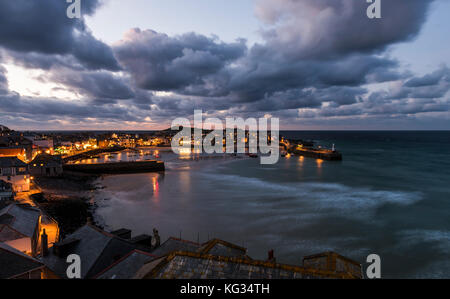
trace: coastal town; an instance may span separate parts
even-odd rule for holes
[[[100,175],[140,172],[164,172],[164,162],[158,160],[158,153],[143,161],[91,163],[79,163],[80,160],[94,159],[101,154],[112,155],[125,150],[137,151],[142,147],[160,148],[169,147],[175,132],[170,130],[139,134],[121,133],[92,133],[86,132],[42,133],[14,131],[0,125],[0,265],[0,278],[39,279],[69,279],[67,256],[76,254],[84,263],[77,278],[92,279],[209,278],[362,278],[362,269],[359,263],[333,252],[326,252],[311,256],[304,257],[301,265],[287,265],[277,263],[274,251],[269,249],[267,260],[255,260],[247,255],[247,249],[220,239],[213,239],[203,243],[172,237],[163,242],[156,228],[146,234],[133,235],[131,230],[124,228],[114,231],[106,231],[94,222],[86,199],[76,197],[68,198],[55,195],[55,190],[66,189],[76,193],[93,188],[90,183]],[[311,145],[305,142],[301,144],[281,138],[282,156],[288,156]]]

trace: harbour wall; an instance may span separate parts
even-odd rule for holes
[[[96,174],[100,175],[103,174],[127,174],[136,173],[157,172],[164,171],[165,167],[164,162],[152,160],[153,161],[144,161],[122,162],[112,163],[90,164],[67,164],[63,166],[64,171],[77,172],[81,173]]]
[[[326,153],[322,152],[318,152],[311,150],[312,151],[304,150],[293,150],[292,153],[296,155],[308,157],[325,160],[334,161],[341,161],[342,159],[342,154],[338,152],[332,152]]]

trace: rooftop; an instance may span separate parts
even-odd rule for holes
[[[61,166],[63,162],[61,156],[57,156],[44,153],[38,155],[29,163],[32,164],[46,164],[46,166],[53,166],[51,165],[57,166]]]
[[[62,277],[65,277],[67,265],[66,260],[67,255],[72,254],[78,254],[83,262],[81,273],[81,278],[91,278],[116,262],[140,246],[106,232],[92,225],[87,224],[69,236],[61,242],[54,244],[53,250],[49,250],[49,255],[42,258],[43,263],[54,272]],[[57,254],[54,248],[59,246],[64,246],[66,252],[61,254]]]
[[[121,259],[110,266],[101,272],[95,277],[98,279],[129,279],[133,277],[143,265],[150,261],[155,259],[157,257],[152,254],[138,250],[134,250],[128,254]]]
[[[349,273],[337,273],[332,271],[288,265],[280,264],[264,261],[257,261],[239,257],[231,257],[217,256],[196,252],[178,251],[146,263],[136,274],[134,278],[143,279],[295,279],[328,278],[342,279],[349,278],[358,278]]]
[[[26,255],[15,249],[5,244],[0,242],[0,279],[4,279],[13,278],[34,270],[38,270],[44,267],[42,263],[35,259]]]
[[[3,242],[17,239],[27,237],[31,238],[34,234],[39,222],[39,218],[41,214],[40,210],[36,208],[30,206],[17,204],[11,204],[0,210],[0,242]]]
[[[16,157],[0,157],[0,168],[4,168],[21,167],[27,167],[27,164],[20,160]]]

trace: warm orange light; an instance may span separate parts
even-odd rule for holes
[[[321,159],[317,159],[316,162],[318,167],[320,168],[322,166],[323,160]]]

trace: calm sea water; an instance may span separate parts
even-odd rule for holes
[[[334,143],[344,156],[343,162],[319,162],[315,159],[294,157],[281,159],[277,165],[260,165],[259,160],[227,157],[215,157],[207,159],[180,159],[170,152],[160,152],[161,158],[166,161],[167,171],[163,174],[147,174],[108,176],[97,182],[106,188],[95,193],[97,219],[110,229],[129,228],[136,234],[145,233],[150,234],[153,227],[158,228],[163,239],[172,236],[203,242],[209,238],[216,237],[247,247],[251,257],[265,260],[268,250],[273,249],[278,262],[300,264],[303,256],[329,250],[335,251],[365,264],[366,257],[374,252],[382,257],[382,277],[398,278],[411,277],[450,277],[450,132],[348,132],[282,132],[284,136],[314,140],[323,145],[330,146]]]

